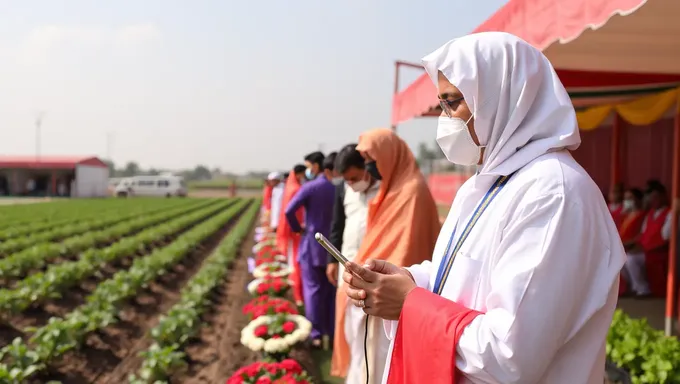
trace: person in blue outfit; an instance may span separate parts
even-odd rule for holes
[[[285,209],[285,216],[293,232],[300,234],[301,238],[298,258],[302,276],[304,301],[306,317],[311,321],[313,328],[310,336],[314,347],[321,348],[324,335],[332,339],[334,331],[335,288],[326,278],[327,252],[315,240],[315,233],[319,232],[329,237],[333,211],[334,196],[336,187],[323,173],[324,155],[320,152],[313,152],[305,157],[306,175],[310,181],[304,184]],[[302,227],[295,215],[300,207],[304,207],[306,215],[305,219],[306,227]]]

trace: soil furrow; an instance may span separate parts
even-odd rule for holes
[[[127,383],[127,376],[132,373],[140,360],[139,353],[147,348],[151,342],[147,332],[156,325],[160,317],[178,301],[182,287],[200,267],[203,261],[214,249],[237,221],[247,207],[245,207],[220,230],[201,243],[192,254],[186,256],[166,274],[156,281],[150,283],[146,290],[142,291],[122,308],[119,314],[120,321],[102,330],[89,335],[82,348],[66,354],[59,362],[50,367],[49,371],[40,378],[40,382],[55,380],[71,384],[98,383]]]

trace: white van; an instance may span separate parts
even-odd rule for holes
[[[138,196],[173,197],[172,196],[187,197],[187,189],[182,177],[171,175],[162,175],[160,176],[137,176],[121,180],[116,187],[115,191],[115,195],[119,197]]]

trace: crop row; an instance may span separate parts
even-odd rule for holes
[[[203,264],[200,270],[196,273],[182,290],[180,301],[171,308],[166,315],[162,317],[158,325],[151,330],[151,336],[154,342],[142,355],[145,359],[137,377],[131,376],[130,381],[135,384],[158,383],[166,383],[176,368],[182,367],[185,363],[182,347],[190,338],[194,336],[201,326],[200,318],[204,312],[211,304],[209,297],[210,293],[222,282],[227,273],[229,265],[236,255],[242,242],[251,228],[259,209],[259,204],[252,204],[236,225]]]
[[[87,233],[67,239],[60,243],[46,243],[26,249],[0,260],[0,277],[19,277],[31,270],[43,267],[53,259],[60,256],[77,253],[96,247],[100,244],[112,242],[150,226],[185,214],[194,210],[202,208],[206,205],[214,205],[216,210],[220,209],[221,200],[213,200],[205,202],[200,202],[197,206],[181,207],[152,215],[139,217],[103,230]]]
[[[99,217],[89,220],[79,220],[73,223],[61,225],[49,230],[22,237],[15,237],[0,244],[0,254],[4,255],[19,251],[35,244],[51,242],[87,232],[98,230],[123,222],[133,219],[141,215],[152,214],[174,208],[174,207],[160,207],[148,208],[140,207],[141,209],[124,211],[116,210],[107,214],[100,214]],[[186,203],[185,200],[175,207],[183,207],[195,203],[195,202]]]
[[[52,220],[47,220],[39,218],[31,221],[22,225],[16,223],[0,229],[0,241],[5,241],[16,238],[36,234],[62,226],[80,222],[84,220],[88,221],[95,220],[104,216],[108,216],[114,213],[131,213],[135,212],[140,213],[151,210],[162,209],[167,209],[187,204],[186,200],[166,199],[158,199],[154,201],[143,201],[131,200],[127,206],[120,204],[111,204],[103,201],[81,208],[73,207],[71,212],[67,212]],[[35,213],[29,215],[35,217]]]
[[[123,208],[131,206],[124,200],[108,199],[103,200],[77,199],[70,199],[36,204],[28,204],[8,205],[0,206],[0,229],[3,230],[10,227],[15,227],[23,225],[29,225],[33,223],[47,222],[64,217],[72,216],[74,212],[83,211],[101,210],[104,207],[119,207]],[[142,204],[142,199],[136,200],[134,204]]]
[[[216,207],[210,206],[194,212],[187,212],[169,221],[162,219],[161,224],[149,228],[131,237],[125,237],[108,247],[100,249],[89,249],[82,254],[78,260],[51,265],[43,272],[35,273],[18,282],[10,289],[0,289],[0,313],[20,313],[32,305],[48,299],[61,297],[61,294],[69,288],[77,285],[85,279],[96,274],[106,263],[112,263],[146,248],[161,240],[179,233],[213,215],[215,211],[223,209],[230,204],[225,202]]]
[[[147,256],[136,259],[128,270],[120,271],[99,285],[87,298],[87,303],[62,318],[51,318],[45,326],[38,328],[30,339],[28,345],[20,339],[16,339],[0,351],[4,358],[4,363],[0,364],[0,382],[17,383],[25,382],[27,378],[44,369],[53,360],[71,350],[80,347],[89,333],[104,328],[117,321],[118,308],[125,300],[135,296],[139,290],[163,274],[193,251],[197,245],[206,240],[240,213],[251,201],[243,200],[233,205],[228,209],[184,233],[168,246],[156,250]]]

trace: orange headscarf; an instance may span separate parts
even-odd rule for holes
[[[293,282],[293,292],[296,302],[300,302],[303,300],[302,293],[302,284],[297,257],[298,248],[300,237],[292,232],[285,215],[286,208],[295,195],[299,190],[301,186],[294,172],[291,171],[286,182],[284,189],[280,213],[276,235],[276,245],[279,252],[287,256],[289,252],[289,242],[293,242],[292,251],[293,249],[293,255],[292,259],[293,263],[293,271],[289,277]],[[304,209],[300,208],[296,214],[298,221],[302,224],[304,215]]]
[[[425,180],[416,163],[415,158],[405,142],[389,129],[375,129],[361,135],[356,149],[366,153],[375,161],[382,178],[378,194],[369,202],[366,233],[354,262],[361,265],[370,258],[384,260],[399,266],[410,266],[431,258],[440,228],[439,217],[436,206]],[[349,366],[350,354],[344,333],[345,312],[348,301],[344,289],[336,295],[336,321],[331,375],[345,377]]]

